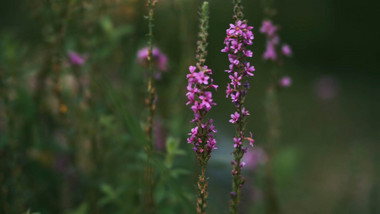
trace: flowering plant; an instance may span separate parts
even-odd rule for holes
[[[229,122],[235,125],[236,131],[236,135],[233,139],[234,143],[234,159],[231,163],[233,167],[232,173],[233,177],[233,190],[231,193],[231,213],[238,213],[238,205],[240,201],[240,192],[245,180],[241,174],[241,170],[245,164],[242,159],[248,148],[244,146],[244,142],[249,143],[249,145],[253,146],[254,140],[251,131],[249,136],[246,136],[245,131],[247,116],[250,115],[249,111],[244,107],[244,103],[247,92],[250,87],[248,80],[248,78],[254,76],[255,67],[250,64],[247,59],[253,57],[253,52],[247,48],[253,44],[254,35],[252,31],[253,27],[248,25],[246,20],[243,17],[241,2],[237,0],[235,2],[234,12],[235,24],[230,24],[229,28],[226,32],[227,35],[224,42],[225,46],[221,51],[227,53],[230,64],[228,69],[226,71],[229,75],[230,83],[227,84],[226,97],[229,97],[235,106],[235,112],[231,116]]]

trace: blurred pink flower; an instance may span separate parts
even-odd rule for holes
[[[271,37],[272,36],[274,35],[278,28],[276,27],[278,26],[272,25],[274,24],[270,21],[272,20],[264,20],[262,24],[262,27],[260,28],[260,32],[266,34]]]
[[[292,56],[292,51],[289,45],[285,44],[283,44],[282,47],[282,54],[289,57]]]
[[[282,77],[279,81],[279,83],[278,83],[280,87],[286,88],[291,86],[292,85],[292,81],[291,77],[287,76]]]
[[[317,79],[314,83],[314,92],[316,96],[320,99],[325,100],[330,100],[335,98],[338,94],[339,87],[339,83],[334,77],[327,75],[326,75]]]
[[[166,147],[166,143],[167,137],[166,131],[162,118],[158,118],[154,120],[154,126],[153,131],[154,129],[156,144],[156,149],[159,151],[165,151]]]
[[[274,61],[275,60],[277,59],[277,54],[275,48],[275,43],[274,45],[271,41],[267,42],[266,51],[264,53],[263,57],[265,60],[269,60],[269,59]]]
[[[78,53],[73,51],[69,51],[68,54],[69,60],[69,64],[73,66],[83,66],[85,63],[88,57],[87,54],[83,54],[81,55]]]
[[[249,170],[254,170],[260,165],[262,165],[266,163],[267,161],[267,155],[265,151],[261,148],[257,147],[252,148],[254,149],[249,149],[244,156],[243,159],[246,165],[245,168]]]
[[[157,69],[161,71],[165,71],[168,69],[167,66],[168,62],[167,64],[168,59],[166,55],[161,52],[157,47],[153,47],[152,52],[153,61],[154,65]],[[147,47],[140,49],[137,54],[137,60],[140,65],[147,67],[148,65],[148,47]]]

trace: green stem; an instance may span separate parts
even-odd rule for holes
[[[268,124],[268,138],[266,148],[268,157],[268,161],[266,165],[265,176],[265,189],[264,189],[266,205],[266,214],[275,214],[279,213],[278,199],[275,188],[275,181],[273,171],[273,162],[275,151],[275,146],[278,142],[280,137],[280,121],[279,108],[277,100],[277,88],[276,84],[278,81],[277,69],[276,71],[275,68],[272,71],[272,81],[267,91],[265,109],[266,109]]]

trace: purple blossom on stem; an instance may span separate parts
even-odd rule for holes
[[[266,35],[266,48],[264,53],[263,54],[263,58],[264,60],[268,60],[278,63],[276,64],[280,64],[282,63],[281,56],[285,56],[290,57],[292,56],[292,51],[290,46],[286,44],[282,44],[280,49],[278,46],[280,45],[280,41],[278,33],[278,27],[273,24],[271,20],[264,20],[260,29],[260,32]],[[283,87],[283,88],[290,87],[292,82],[290,77],[284,77],[274,82],[278,82],[278,86]],[[273,75],[276,76],[278,75]]]
[[[194,118],[191,122],[195,124],[195,126],[189,134],[188,143],[193,143],[193,149],[196,153],[196,156],[200,164],[201,172],[198,178],[197,186],[198,188],[198,197],[196,203],[197,205],[196,210],[198,214],[206,213],[208,192],[207,193],[208,183],[206,176],[206,168],[208,161],[211,157],[211,153],[216,147],[216,141],[214,135],[217,132],[212,119],[207,118],[207,114],[216,103],[213,102],[212,93],[212,89],[216,90],[218,87],[211,77],[213,71],[205,65],[207,53],[207,41],[209,17],[208,14],[208,1],[204,1],[201,8],[201,12],[199,38],[197,45],[196,57],[197,61],[196,66],[190,66],[189,71],[190,73],[186,76],[188,80],[188,91],[187,95],[188,99],[187,105],[192,105],[191,108],[194,113]]]
[[[267,38],[266,49],[263,55],[264,60],[270,60],[274,61],[278,60],[279,53],[277,51],[277,47],[280,43],[280,41],[278,33],[277,34],[278,27],[274,25],[273,24],[271,20],[264,20],[261,27],[260,32],[266,35]],[[289,45],[285,44],[284,43],[281,47],[281,54],[288,57],[292,56],[292,51]]]
[[[273,23],[269,20],[264,20],[262,24],[262,27],[260,28],[260,32],[268,35],[269,36],[274,36],[275,32],[277,31],[278,27],[273,25]]]
[[[237,210],[240,199],[240,191],[245,180],[241,174],[241,169],[244,167],[245,163],[241,161],[247,149],[244,145],[245,142],[252,146],[254,141],[251,137],[245,137],[245,133],[246,119],[250,114],[244,106],[245,97],[249,88],[248,78],[254,76],[255,67],[246,61],[253,56],[253,52],[247,48],[253,44],[254,35],[252,31],[253,27],[248,25],[246,20],[240,20],[239,17],[242,17],[241,7],[238,2],[235,6],[235,17],[236,19],[235,24],[230,24],[230,28],[225,31],[227,35],[224,41],[225,47],[220,51],[228,54],[228,58],[230,63],[229,69],[225,71],[229,74],[230,83],[227,84],[226,97],[231,99],[232,103],[234,103],[236,108],[229,121],[231,123],[235,125],[237,135],[233,138],[234,146],[234,159],[231,163],[233,167],[232,173],[233,177],[233,190],[231,193],[231,209],[232,213],[237,213]]]
[[[245,168],[252,171],[253,171],[259,166],[264,164],[266,163],[268,158],[266,152],[261,148],[256,148],[253,150],[248,150],[243,159],[245,162],[247,167]]]
[[[234,124],[235,123],[239,120],[240,116],[241,115],[237,112],[233,113],[235,114],[231,114],[231,118],[229,122]]]
[[[155,79],[160,79],[161,77],[162,72],[164,72],[168,70],[168,59],[166,55],[159,49],[157,47],[153,47],[152,50],[152,60],[154,68],[157,70],[154,74]],[[149,53],[149,49],[148,47],[144,47],[137,52],[137,61],[140,65],[144,67],[148,67],[149,66],[148,61]]]
[[[207,66],[203,66],[201,70],[197,71],[197,67],[193,66],[189,67],[190,74],[187,75],[188,83],[187,91],[188,102],[185,104],[189,105],[192,104],[191,108],[194,113],[194,118],[191,122],[196,124],[189,134],[188,143],[193,143],[196,149],[197,155],[203,156],[203,152],[209,156],[212,150],[216,148],[216,141],[212,133],[215,133],[216,131],[213,124],[213,120],[211,119],[205,122],[206,118],[205,117],[206,115],[216,103],[213,102],[212,93],[209,88],[216,89],[217,85],[209,83],[213,81],[209,75],[213,73]]]
[[[266,49],[264,53],[263,58],[266,60],[270,60],[275,61],[277,58],[277,54],[275,49],[275,45],[272,41],[268,41],[267,44]]]

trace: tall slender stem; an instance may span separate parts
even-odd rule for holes
[[[253,76],[254,66],[251,66],[247,59],[253,56],[252,51],[248,49],[248,46],[252,45],[254,36],[252,31],[253,27],[248,25],[246,20],[244,19],[243,8],[240,0],[233,0],[234,8],[233,7],[234,14],[233,16],[234,22],[227,31],[227,35],[224,42],[226,46],[221,51],[227,53],[230,62],[229,69],[225,71],[230,74],[229,77],[231,81],[227,86],[227,97],[231,98],[232,102],[235,106],[235,112],[231,116],[230,122],[235,125],[236,134],[234,138],[234,150],[233,154],[234,158],[232,162],[233,169],[232,172],[233,177],[232,182],[232,187],[233,191],[231,193],[230,211],[234,214],[238,213],[241,196],[241,189],[245,182],[245,179],[242,175],[242,169],[245,164],[242,160],[243,157],[248,148],[243,145],[243,142],[248,142],[252,147],[253,145],[252,132],[249,137],[245,136],[245,130],[247,117],[249,114],[244,105],[247,92],[250,87],[247,78]]]
[[[266,100],[266,107],[265,105],[269,127],[268,132],[268,138],[266,148],[268,157],[268,161],[267,161],[264,179],[265,179],[265,183],[264,190],[265,194],[266,214],[275,214],[279,213],[278,201],[276,192],[275,187],[275,181],[273,173],[273,161],[275,150],[274,148],[276,143],[279,141],[280,135],[279,122],[280,124],[279,117],[279,109],[277,101],[277,91],[275,83],[277,82],[275,76],[273,71],[273,81],[269,87],[267,91]]]
[[[188,100],[187,105],[192,104],[191,110],[192,108],[195,118],[191,121],[196,125],[189,134],[188,143],[192,143],[194,146],[193,148],[196,153],[196,156],[199,161],[201,171],[198,177],[198,195],[196,209],[197,214],[206,214],[208,191],[207,193],[208,184],[208,179],[206,176],[206,168],[211,155],[212,150],[216,148],[215,146],[216,142],[214,135],[216,131],[213,124],[213,120],[207,117],[208,112],[211,110],[212,106],[217,104],[212,101],[212,93],[209,89],[215,89],[219,86],[213,84],[213,80],[211,77],[213,71],[205,65],[207,53],[207,42],[209,22],[209,5],[208,1],[204,1],[201,8],[200,15],[200,25],[197,44],[196,55],[197,63],[196,61],[196,66],[190,66],[189,69],[190,73],[186,76],[188,80],[187,94]]]
[[[204,164],[201,168],[201,174],[199,175],[198,186],[198,190],[197,209],[197,214],[202,214],[206,213],[207,202],[208,194],[207,188],[208,186],[207,178],[205,176],[206,167]]]
[[[200,20],[199,39],[197,42],[197,48],[196,52],[197,66],[199,70],[202,70],[205,65],[207,54],[207,48],[208,44],[207,42],[209,23],[209,5],[208,1],[204,1],[201,8],[200,16]],[[207,165],[210,155],[206,153],[203,153],[203,156],[200,161],[201,169],[201,173],[198,180],[198,190],[197,209],[196,207],[197,214],[204,214],[206,213],[208,193],[207,189],[208,185],[207,179],[205,174]],[[206,112],[202,112],[202,117],[201,115],[202,120],[198,121],[198,126],[204,135],[202,141],[205,142],[208,140],[206,136],[207,130],[203,129],[201,124],[206,124]],[[203,86],[201,86],[201,91],[206,91],[206,88]]]
[[[147,88],[148,98],[146,99],[146,103],[148,107],[148,117],[146,129],[147,135],[147,139],[149,143],[145,149],[147,153],[147,163],[145,171],[145,187],[146,189],[144,195],[144,207],[145,213],[154,213],[154,207],[153,192],[154,184],[153,180],[154,170],[152,165],[153,133],[153,124],[154,116],[156,108],[155,102],[156,94],[155,85],[153,75],[153,33],[154,7],[158,0],[148,0],[147,4],[148,10],[148,17],[147,15],[148,23],[148,30],[149,30],[147,35],[148,39],[148,62],[149,70]]]

